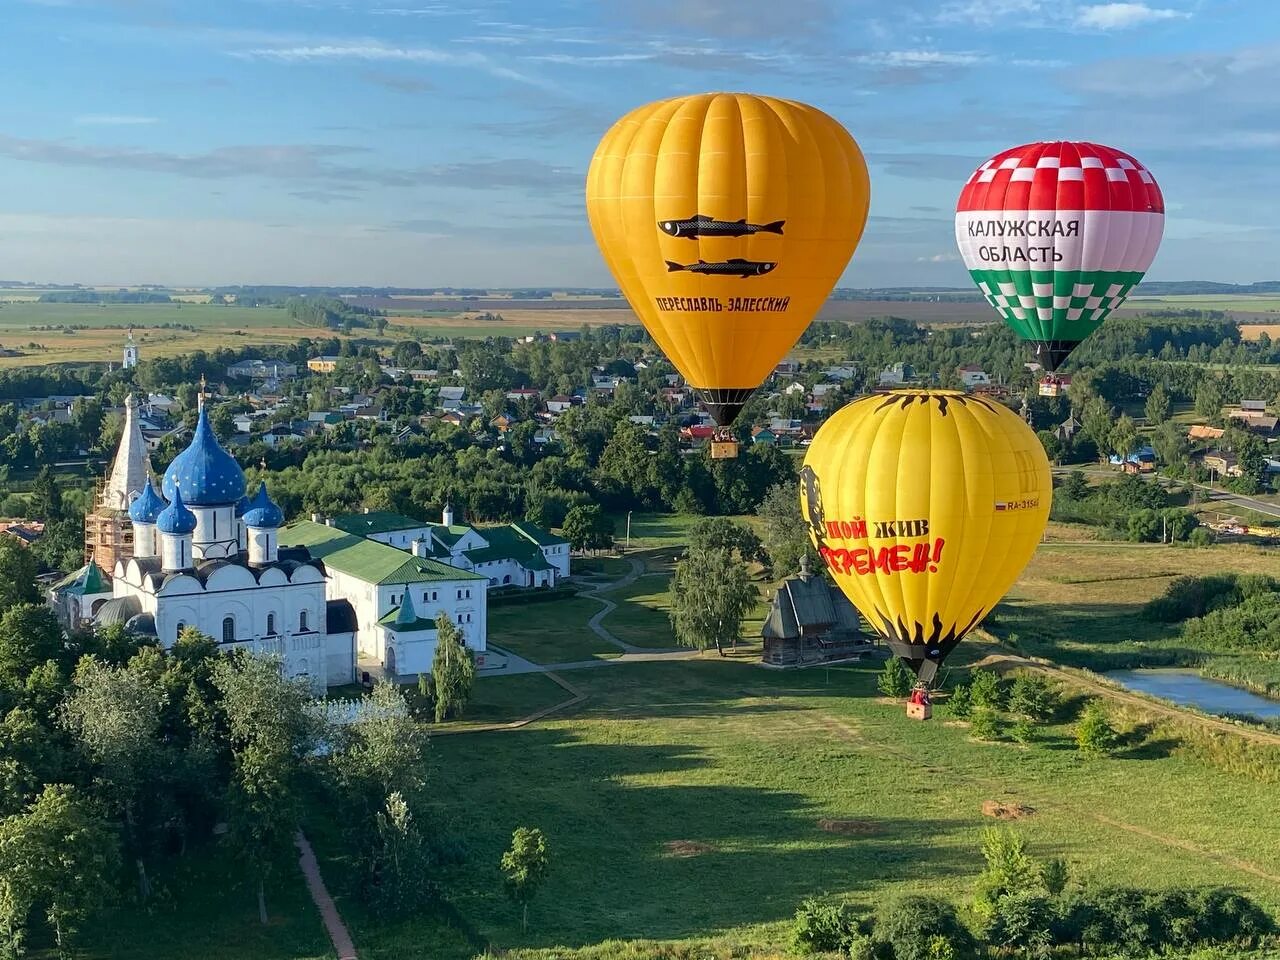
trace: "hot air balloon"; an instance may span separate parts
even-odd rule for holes
[[[1031,558],[1048,520],[1052,489],[1049,463],[1036,434],[1010,409],[986,398],[953,391],[906,390],[868,396],[847,405],[824,424],[813,440],[801,472],[801,509],[815,545],[838,586],[899,658],[907,662],[925,684],[934,678],[939,664],[1004,595]]]
[[[586,185],[587,212],[595,238],[622,292],[658,345],[691,387],[695,389],[718,425],[726,428],[815,316],[844,270],[863,232],[869,204],[869,178],[859,146],[839,123],[821,111],[798,102],[748,94],[714,93],[663,100],[638,108],[621,119],[604,135],[591,162]]]
[[[1073,349],[1122,303],[1150,266],[1161,241],[1164,221],[1164,200],[1153,176],[1140,162],[1124,152],[1094,143],[1061,141],[1027,144],[1004,151],[981,164],[960,193],[955,222],[957,243],[967,270],[988,301],[1016,333],[1033,346],[1036,360],[1052,375]]]

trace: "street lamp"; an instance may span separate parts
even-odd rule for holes
[[[627,514],[626,537],[626,549],[629,553],[630,545],[630,539],[631,521],[632,511],[629,510]]]

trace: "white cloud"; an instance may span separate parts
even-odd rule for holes
[[[1142,2],[1115,2],[1081,7],[1076,12],[1076,24],[1081,27],[1102,30],[1117,30],[1165,20],[1189,18],[1190,14],[1167,8],[1153,8]]]
[[[869,65],[894,68],[909,67],[961,66],[968,66],[990,61],[990,56],[973,52],[947,52],[931,50],[898,50],[862,55],[855,58],[856,62]]]
[[[470,68],[479,70],[493,76],[533,86],[548,87],[545,82],[496,63],[482,54],[471,51],[451,51],[422,46],[405,47],[388,45],[376,40],[350,41],[260,47],[232,52],[232,56],[242,59],[262,60],[288,64],[319,63],[346,60],[369,62],[389,62],[412,63]]]
[[[160,118],[148,116],[112,114],[93,114],[77,116],[74,120],[74,124],[83,125],[125,126],[148,125],[158,123]]]
[[[944,7],[939,19],[945,22],[960,22],[984,25],[1000,24],[1011,25],[1007,21],[1033,14],[1039,14],[1044,6],[1042,0],[964,0],[964,2],[951,3]]]
[[[947,263],[959,261],[961,259],[958,254],[951,252],[945,252],[927,256],[917,257],[916,262],[925,263]]]

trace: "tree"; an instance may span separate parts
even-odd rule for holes
[[[985,741],[995,741],[1000,739],[1002,727],[1002,717],[998,710],[990,707],[976,707],[971,712],[970,718],[971,732],[975,738]]]
[[[916,679],[909,668],[897,656],[891,656],[885,663],[884,667],[877,679],[877,689],[887,697],[898,699],[905,698],[910,694]]]
[[[976,669],[971,672],[970,682],[972,701],[975,707],[999,710],[1004,708],[1005,700],[1005,694],[1000,676],[992,670]]]
[[[385,807],[375,815],[373,843],[362,838],[360,846],[366,862],[367,897],[375,912],[385,918],[394,918],[420,908],[433,891],[430,878],[431,854],[430,846],[412,815],[409,804],[399,792],[394,791],[387,797]]]
[[[37,518],[47,522],[61,519],[63,514],[63,501],[61,489],[50,466],[46,464],[42,466],[34,479],[29,499],[32,514]]]
[[[226,717],[233,760],[229,806],[230,839],[256,884],[260,921],[267,924],[265,885],[277,866],[286,866],[293,858],[293,841],[299,825],[301,809],[300,782],[304,760],[312,745],[313,724],[306,707],[312,696],[304,683],[283,678],[277,658],[239,654],[219,659],[213,670],[213,683],[221,694],[221,705]]]
[[[441,722],[451,716],[460,716],[470,697],[475,677],[475,666],[473,653],[465,646],[463,634],[452,621],[447,613],[441,612],[436,618],[437,642],[431,670],[434,692],[434,715],[436,722]]]
[[[1153,388],[1145,403],[1145,413],[1148,420],[1154,425],[1159,426],[1167,420],[1171,411],[1171,405],[1169,395],[1162,383],[1157,383]]]
[[[1043,722],[1051,717],[1060,704],[1060,696],[1057,686],[1048,678],[1036,673],[1024,672],[1015,677],[1010,693],[1009,706],[1010,710],[1036,722]]]
[[[1105,755],[1115,748],[1118,737],[1109,720],[1105,706],[1097,699],[1090,701],[1085,707],[1076,728],[1076,738],[1078,749],[1082,754],[1092,756]]]
[[[366,708],[355,721],[330,733],[331,740],[336,741],[330,754],[330,763],[339,781],[347,791],[348,803],[370,815],[384,805],[391,794],[396,793],[407,802],[412,802],[422,787],[426,737],[422,727],[412,718],[406,698],[395,683],[379,681],[366,701]]]
[[[1059,492],[1063,497],[1078,501],[1087,499],[1090,492],[1087,480],[1083,472],[1079,470],[1072,470],[1063,482]]]
[[[1135,422],[1126,414],[1122,414],[1116,422],[1109,435],[1112,450],[1123,462],[1134,450],[1137,440],[1137,431]]]
[[[33,909],[41,908],[53,932],[60,958],[69,956],[69,942],[79,926],[103,908],[113,893],[112,881],[120,863],[116,838],[110,827],[93,813],[91,806],[69,785],[47,785],[35,802],[22,813],[0,821],[0,932],[10,953],[20,952],[27,917]]]
[[[27,676],[37,665],[49,660],[63,661],[69,656],[62,628],[50,608],[30,604],[19,604],[6,611],[0,618],[0,685],[13,689],[24,683]]]
[[[783,578],[799,571],[801,558],[808,554],[811,560],[815,559],[807,528],[801,515],[798,495],[794,485],[776,484],[769,488],[756,511],[762,523],[762,541],[771,563],[771,573],[774,578]]]
[[[617,424],[602,453],[596,469],[596,481],[603,493],[624,506],[643,506],[653,499],[655,483],[651,458],[645,446],[644,432],[639,426],[628,421],[623,421]]]
[[[734,559],[730,551],[689,549],[677,565],[671,584],[671,606],[670,619],[678,642],[682,645],[702,650],[713,646],[723,657],[725,644],[736,644],[742,620],[758,601],[758,594],[748,575],[745,564]]]
[[[982,916],[989,916],[1000,900],[1009,895],[1039,889],[1040,867],[1028,853],[1025,840],[1009,828],[983,830],[981,848],[986,865],[975,886],[975,910]]]
[[[580,504],[569,508],[562,529],[562,535],[570,542],[572,549],[579,551],[608,549],[613,544],[613,525],[598,504]]]
[[[1053,904],[1044,891],[1036,889],[1022,889],[1002,897],[991,907],[981,931],[982,938],[987,944],[1037,960],[1051,956],[1053,943],[1052,928],[1057,916]]]
[[[1220,417],[1224,399],[1222,390],[1218,381],[1211,376],[1207,376],[1201,382],[1195,393],[1194,404],[1195,411],[1199,416],[1208,420],[1215,420]]]
[[[151,893],[145,863],[148,831],[154,826],[145,808],[153,811],[158,805],[160,772],[170,766],[173,758],[163,758],[159,728],[165,697],[158,673],[148,668],[147,660],[138,657],[127,667],[112,666],[89,655],[78,662],[73,679],[73,691],[63,709],[62,722],[75,738],[80,750],[93,766],[96,780],[103,785],[109,805],[119,812],[138,874],[139,894],[144,901]]]
[[[706,517],[698,520],[690,526],[688,534],[688,547],[692,549],[719,549],[736,551],[740,559],[747,562],[761,560],[762,548],[760,538],[747,526],[725,517]]]
[[[1084,405],[1081,415],[1082,432],[1092,440],[1101,452],[1108,447],[1113,416],[1111,407],[1101,397],[1093,397]]]
[[[537,828],[519,827],[514,831],[510,848],[501,857],[500,866],[504,876],[504,883],[508,896],[522,908],[522,929],[527,929],[528,905],[546,879],[550,864],[548,845],[542,831]]]
[[[35,584],[38,567],[35,556],[14,537],[0,535],[0,615],[18,604],[38,604],[41,598]]]

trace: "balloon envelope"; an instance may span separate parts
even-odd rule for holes
[[[595,238],[622,292],[661,349],[722,425],[728,424],[803,332],[834,287],[862,235],[869,203],[869,182],[865,162],[854,140],[837,121],[815,108],[796,102],[754,95],[718,93],[674,98],[639,107],[617,122],[602,138],[589,169],[586,191],[588,216]]]
[[[976,170],[960,193],[955,222],[957,243],[966,268],[990,304],[1019,336],[1032,343],[1041,366],[1051,371],[1128,296],[1153,261],[1163,233],[1164,202],[1153,175],[1131,155],[1099,144],[1066,141],[1025,144],[995,155]]]
[[[838,586],[897,655],[910,663],[922,679],[930,680],[944,656],[994,607],[1031,559],[1048,519],[1052,488],[1049,464],[1039,439],[1017,415],[998,402],[954,391],[897,391],[858,399],[831,417],[816,434],[801,471],[801,509],[813,540]]]

